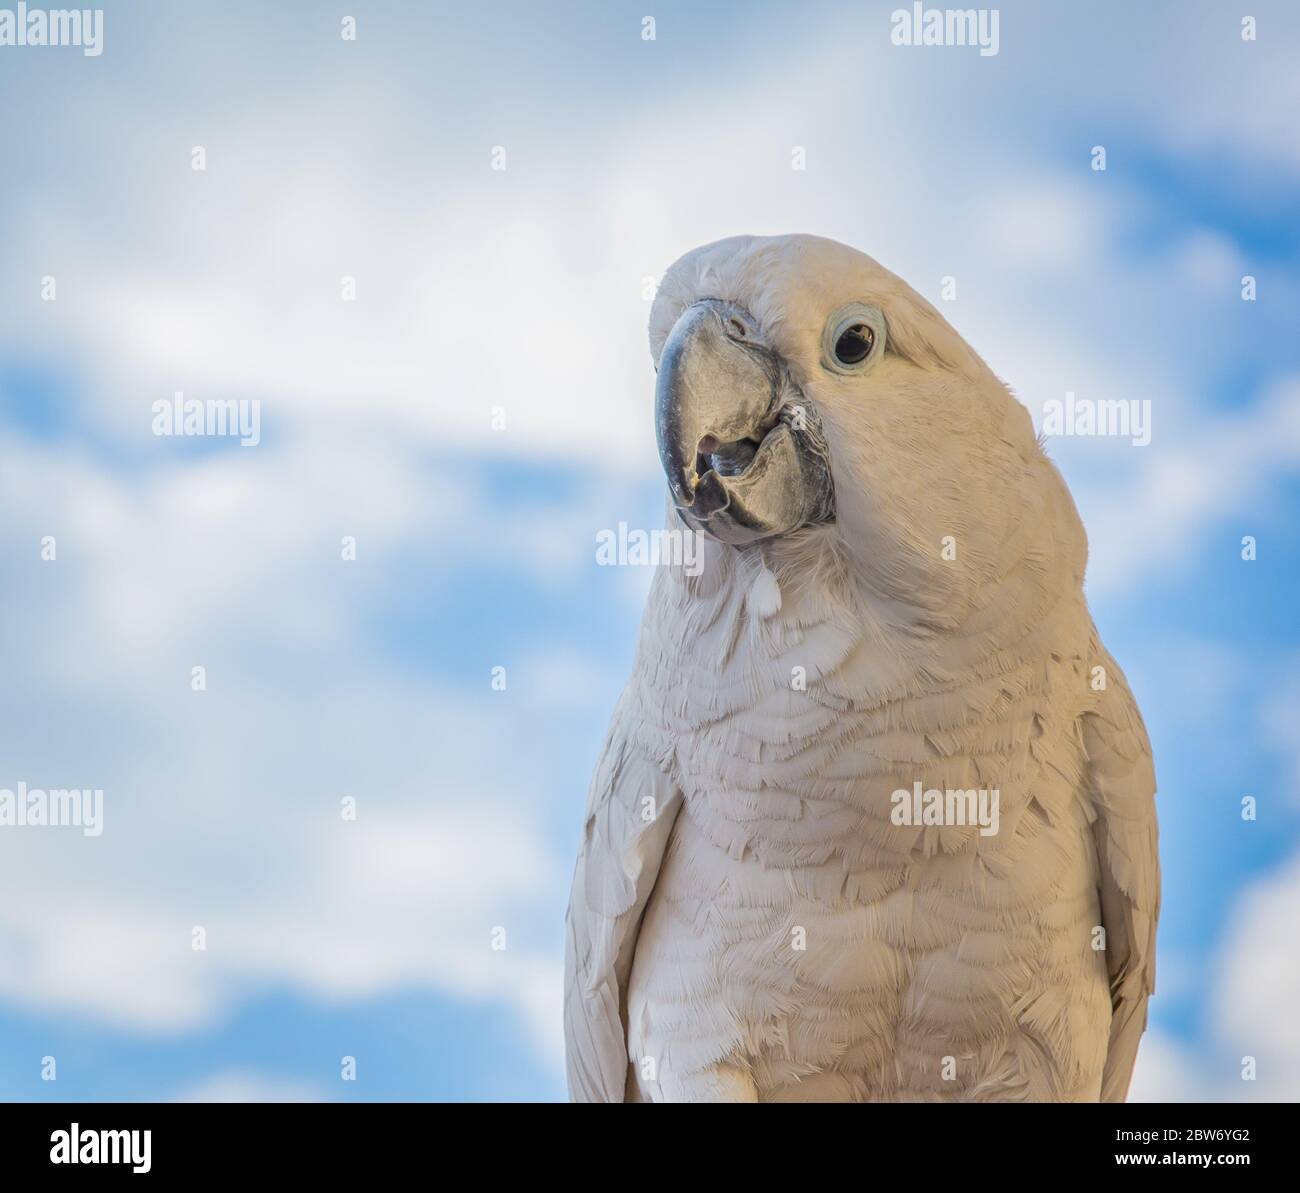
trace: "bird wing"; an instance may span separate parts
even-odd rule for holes
[[[639,722],[633,680],[620,702],[590,788],[581,845],[567,914],[564,1012],[568,1085],[573,1102],[623,1102],[629,1063],[626,1039],[626,994],[639,926],[658,874],[682,797],[666,771],[634,737]]]
[[[1102,653],[1107,685],[1098,706],[1082,716],[1081,731],[1095,818],[1094,833],[1100,866],[1100,903],[1112,1004],[1112,1018],[1101,1095],[1104,1102],[1124,1101],[1134,1066],[1139,1040],[1146,1026],[1148,997],[1155,991],[1155,937],[1160,898],[1154,770],[1148,737],[1137,705],[1118,666],[1106,652]]]

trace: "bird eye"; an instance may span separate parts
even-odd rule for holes
[[[859,373],[880,356],[885,341],[885,323],[883,315],[878,308],[856,303],[840,309],[828,320],[823,336],[823,355],[826,366],[837,373]]]
[[[874,330],[866,324],[854,324],[844,331],[836,342],[834,352],[836,359],[843,365],[855,365],[861,363],[869,354],[874,344],[875,336]]]

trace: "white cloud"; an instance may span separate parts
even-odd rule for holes
[[[1157,1029],[1149,1029],[1141,1042],[1127,1101],[1137,1103],[1179,1103],[1211,1100],[1204,1079],[1186,1048],[1176,1040]]]
[[[306,1083],[284,1079],[244,1069],[222,1070],[199,1082],[182,1090],[172,1101],[188,1103],[313,1103],[330,1101],[317,1086]]]
[[[1300,994],[1300,855],[1296,855],[1278,870],[1252,886],[1240,899],[1225,930],[1217,984],[1211,1003],[1214,1020],[1224,1039],[1234,1046],[1240,1056],[1255,1056],[1258,1068],[1259,1095],[1292,1102],[1300,1098]]]
[[[1185,428],[1151,456],[1148,467],[1131,469],[1119,484],[1104,487],[1084,484],[1077,495],[1093,547],[1088,573],[1089,591],[1135,586],[1148,576],[1171,569],[1187,569],[1205,550],[1202,537],[1206,529],[1227,524],[1232,532],[1225,538],[1226,561],[1240,559],[1240,537],[1254,535],[1262,552],[1272,550],[1266,535],[1280,528],[1270,510],[1280,481],[1300,470],[1300,377],[1282,380],[1252,406],[1238,415],[1210,415],[1193,430]],[[1134,455],[1154,449],[1133,448]],[[1153,446],[1162,431],[1153,430]]]
[[[412,556],[455,577],[501,546],[482,535],[483,525],[502,527],[506,546],[524,536],[483,490],[421,473],[417,457],[360,439],[349,452],[331,440],[161,463],[137,475],[12,436],[0,438],[0,496],[10,513],[3,533],[10,611],[0,635],[9,664],[0,709],[14,736],[0,785],[103,787],[105,832],[89,839],[70,829],[9,829],[0,834],[0,996],[33,1010],[69,1012],[147,1032],[188,1030],[218,1020],[251,990],[280,985],[319,999],[354,1000],[413,985],[514,1010],[547,1061],[555,1062],[560,978],[549,926],[561,917],[569,860],[555,856],[534,764],[546,731],[534,700],[489,692],[486,670],[475,686],[407,676],[367,645],[367,621]],[[571,651],[526,668],[543,688],[597,675],[592,662]],[[339,559],[339,530],[357,534],[358,560]],[[39,560],[39,538],[48,530],[59,540],[56,561]],[[208,690],[191,691],[190,667],[208,666]],[[499,925],[509,932],[506,952],[493,952],[490,934]],[[340,815],[344,795],[358,801],[355,822]],[[578,523],[590,494],[579,492],[569,516]],[[195,926],[207,933],[204,951],[190,947]]]
[[[1103,443],[1054,445],[1089,517],[1095,589],[1134,586],[1295,463],[1292,456],[1252,447],[1275,408],[1211,415],[1199,385],[1233,350],[1216,334],[1224,293],[1236,294],[1242,251],[1216,230],[1190,229],[1166,253],[1134,254],[1129,230],[1163,215],[1136,187],[1122,155],[1101,175],[1090,170],[1086,136],[1073,160],[1046,154],[1024,100],[1034,69],[1000,72],[995,60],[909,53],[890,46],[884,19],[873,36],[844,45],[832,21],[804,47],[783,46],[782,87],[757,70],[772,51],[760,26],[706,82],[661,93],[647,110],[625,100],[584,131],[580,179],[571,153],[517,141],[505,172],[489,170],[487,148],[458,141],[433,158],[411,152],[415,110],[384,90],[346,104],[320,73],[289,65],[276,105],[236,90],[217,112],[198,94],[151,118],[177,140],[175,156],[134,177],[115,168],[113,154],[142,136],[140,115],[111,124],[104,142],[74,142],[97,173],[114,181],[111,201],[95,207],[34,204],[30,190],[10,194],[13,275],[35,279],[63,260],[60,303],[38,303],[35,285],[0,299],[0,325],[21,329],[26,350],[72,361],[89,390],[78,414],[133,446],[148,445],[148,404],[179,389],[194,397],[262,397],[265,434],[319,440],[312,493],[330,490],[330,473],[347,475],[346,455],[400,437],[438,449],[554,458],[612,479],[656,476],[642,283],[695,243],[739,231],[816,230],[860,244],[933,297],[943,276],[957,277],[959,299],[944,309],[1032,410],[1070,389],[1083,398],[1150,399],[1156,416],[1153,447],[1139,450]],[[1106,53],[1143,69],[1112,79],[1121,90],[1153,86],[1140,30],[1160,25],[1168,71],[1201,64],[1198,87],[1177,92],[1207,111],[1191,120],[1178,104],[1138,110],[1149,134],[1205,146],[1216,128],[1262,150],[1256,107],[1225,102],[1237,76],[1291,88],[1270,11],[1258,44],[1242,45],[1234,21],[1173,23],[1155,14],[1130,14]],[[937,111],[977,87],[993,121],[1019,121],[1021,137],[975,145]],[[222,501],[219,469],[202,467],[142,500],[177,500],[194,517]],[[1085,53],[1052,56],[1056,93],[1095,95],[1093,59]],[[576,542],[532,530],[513,545],[546,572]],[[1038,33],[1049,46],[1094,33],[1074,15],[1056,13]],[[421,476],[414,491],[348,489],[350,504],[371,497],[376,518],[430,481]],[[130,212],[160,206],[169,216],[126,238],[116,233]],[[855,137],[835,113],[888,111],[890,120]],[[90,74],[70,78],[69,106],[105,100]],[[1264,279],[1260,334],[1285,296],[1285,279]],[[184,150],[203,127],[211,167],[196,175]],[[357,277],[358,302],[340,302],[339,278]],[[788,168],[794,144],[809,152],[806,172]],[[930,100],[901,108],[889,102],[902,89]],[[124,578],[120,617],[139,604]],[[505,408],[506,430],[491,431],[491,409]],[[1206,329],[1188,354],[1188,327]],[[1009,39],[1024,14],[1007,13]],[[214,39],[241,35],[216,23]]]
[[[1252,884],[1240,897],[1225,929],[1217,957],[1205,968],[1212,1030],[1193,1046],[1157,1029],[1148,1032],[1141,1045],[1129,1100],[1143,1102],[1294,1102],[1300,1099],[1300,1023],[1294,1011],[1300,1003],[1300,967],[1296,926],[1300,921],[1300,857],[1298,853],[1278,870]],[[1254,1078],[1248,1079],[1247,1057],[1254,1060]]]

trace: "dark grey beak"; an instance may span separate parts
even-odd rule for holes
[[[656,429],[660,455],[673,500],[687,521],[723,542],[739,546],[833,518],[833,486],[819,420],[790,381],[782,361],[766,341],[754,317],[735,304],[709,298],[687,308],[675,324],[661,353],[656,391]]]

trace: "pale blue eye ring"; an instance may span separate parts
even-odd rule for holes
[[[877,308],[854,302],[837,310],[827,322],[823,334],[823,363],[833,371],[844,374],[855,374],[863,372],[873,364],[884,351],[886,336],[886,323],[882,312]]]

